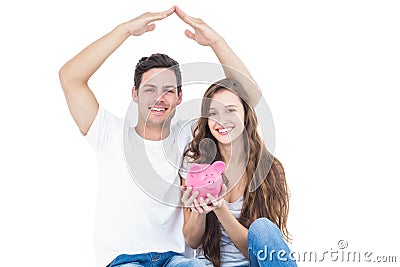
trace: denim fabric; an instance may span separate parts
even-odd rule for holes
[[[137,267],[141,266],[146,267],[204,267],[205,265],[203,262],[197,259],[191,259],[187,258],[182,255],[175,252],[166,252],[162,253],[150,252],[150,253],[130,255],[123,254],[114,259],[108,267]]]
[[[248,248],[250,263],[250,267],[262,267],[266,266],[270,267],[281,266],[288,266],[293,267],[297,266],[291,254],[291,252],[282,235],[278,227],[267,218],[259,218],[251,224],[248,234]]]

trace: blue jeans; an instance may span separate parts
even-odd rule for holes
[[[259,218],[250,225],[248,235],[248,251],[250,262],[250,267],[277,266],[286,266],[295,267],[297,265],[290,250],[283,237],[278,227],[267,218]]]
[[[141,266],[146,267],[204,267],[205,265],[203,262],[197,259],[192,259],[185,257],[181,254],[174,252],[169,251],[169,252],[160,253],[152,252],[143,254],[127,255],[126,254],[120,255],[112,261],[108,267],[137,267]]]

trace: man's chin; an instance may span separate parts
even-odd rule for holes
[[[162,128],[169,127],[171,122],[171,120],[164,117],[162,118],[153,118],[149,119],[146,121],[146,125],[147,127],[156,128]]]

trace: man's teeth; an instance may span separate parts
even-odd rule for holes
[[[218,129],[218,132],[221,133],[226,133],[231,131],[233,129],[231,128],[226,128],[222,129]]]
[[[167,110],[164,108],[159,108],[153,107],[152,106],[151,111],[155,111],[159,112]]]

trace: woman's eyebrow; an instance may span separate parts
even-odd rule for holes
[[[228,108],[233,107],[237,108],[239,106],[232,104],[230,104],[223,107],[224,108]],[[218,109],[216,107],[212,107],[210,106],[209,110],[213,110]]]

